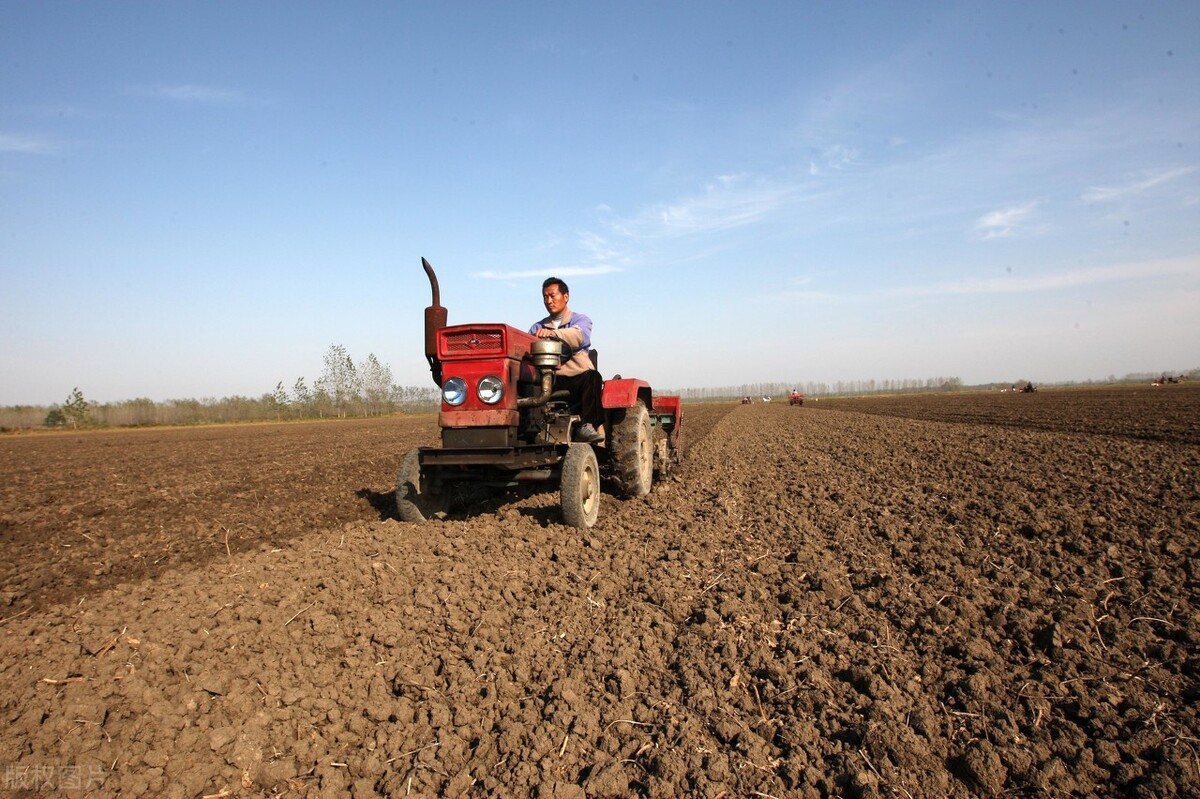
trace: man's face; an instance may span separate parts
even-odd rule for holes
[[[559,284],[552,284],[544,289],[543,294],[543,301],[546,309],[551,316],[558,316],[566,306],[569,296],[561,292]]]

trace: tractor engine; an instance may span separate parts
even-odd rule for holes
[[[561,342],[542,340],[505,324],[473,324],[441,328],[436,335],[436,358],[441,376],[442,403],[439,415],[443,446],[449,448],[508,447],[524,444],[564,443],[569,441],[571,418],[566,402],[567,392],[554,391],[554,373],[564,358]]]
[[[555,391],[554,374],[565,358],[561,341],[535,339],[531,347],[530,361],[537,374],[536,380],[518,382],[518,409],[520,413],[519,439],[527,444],[568,443],[570,439],[572,418],[566,391]]]

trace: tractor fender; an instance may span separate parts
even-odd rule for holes
[[[651,387],[646,381],[634,378],[616,378],[605,381],[602,390],[602,406],[606,409],[621,409],[632,408],[640,398],[648,408],[653,408]]]

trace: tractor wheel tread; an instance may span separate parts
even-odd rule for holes
[[[399,470],[395,492],[395,498],[398,515],[403,522],[420,523],[432,519],[444,518],[449,507],[448,497],[443,492],[433,493],[422,479],[420,467],[420,452],[418,448],[413,448],[407,454]]]
[[[600,500],[600,478],[598,462],[594,451],[590,445],[585,443],[571,443],[563,461],[560,478],[560,504],[564,522],[569,526],[584,529],[592,527],[597,520]]]
[[[635,498],[647,495],[651,489],[653,480],[655,447],[649,413],[643,401],[639,400],[634,406],[628,409],[612,423],[608,443],[610,455],[613,465],[611,476],[618,494],[625,498]]]

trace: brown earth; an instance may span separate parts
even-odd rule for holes
[[[0,531],[7,553],[0,570],[0,794],[118,796],[340,796],[737,797],[1196,796],[1200,791],[1200,432],[1200,387],[1000,394],[685,407],[686,460],[646,499],[622,502],[606,495],[598,526],[584,533],[560,525],[554,492],[501,497],[466,518],[414,527],[395,520],[388,492],[404,451],[437,439],[434,418],[0,437]]]

